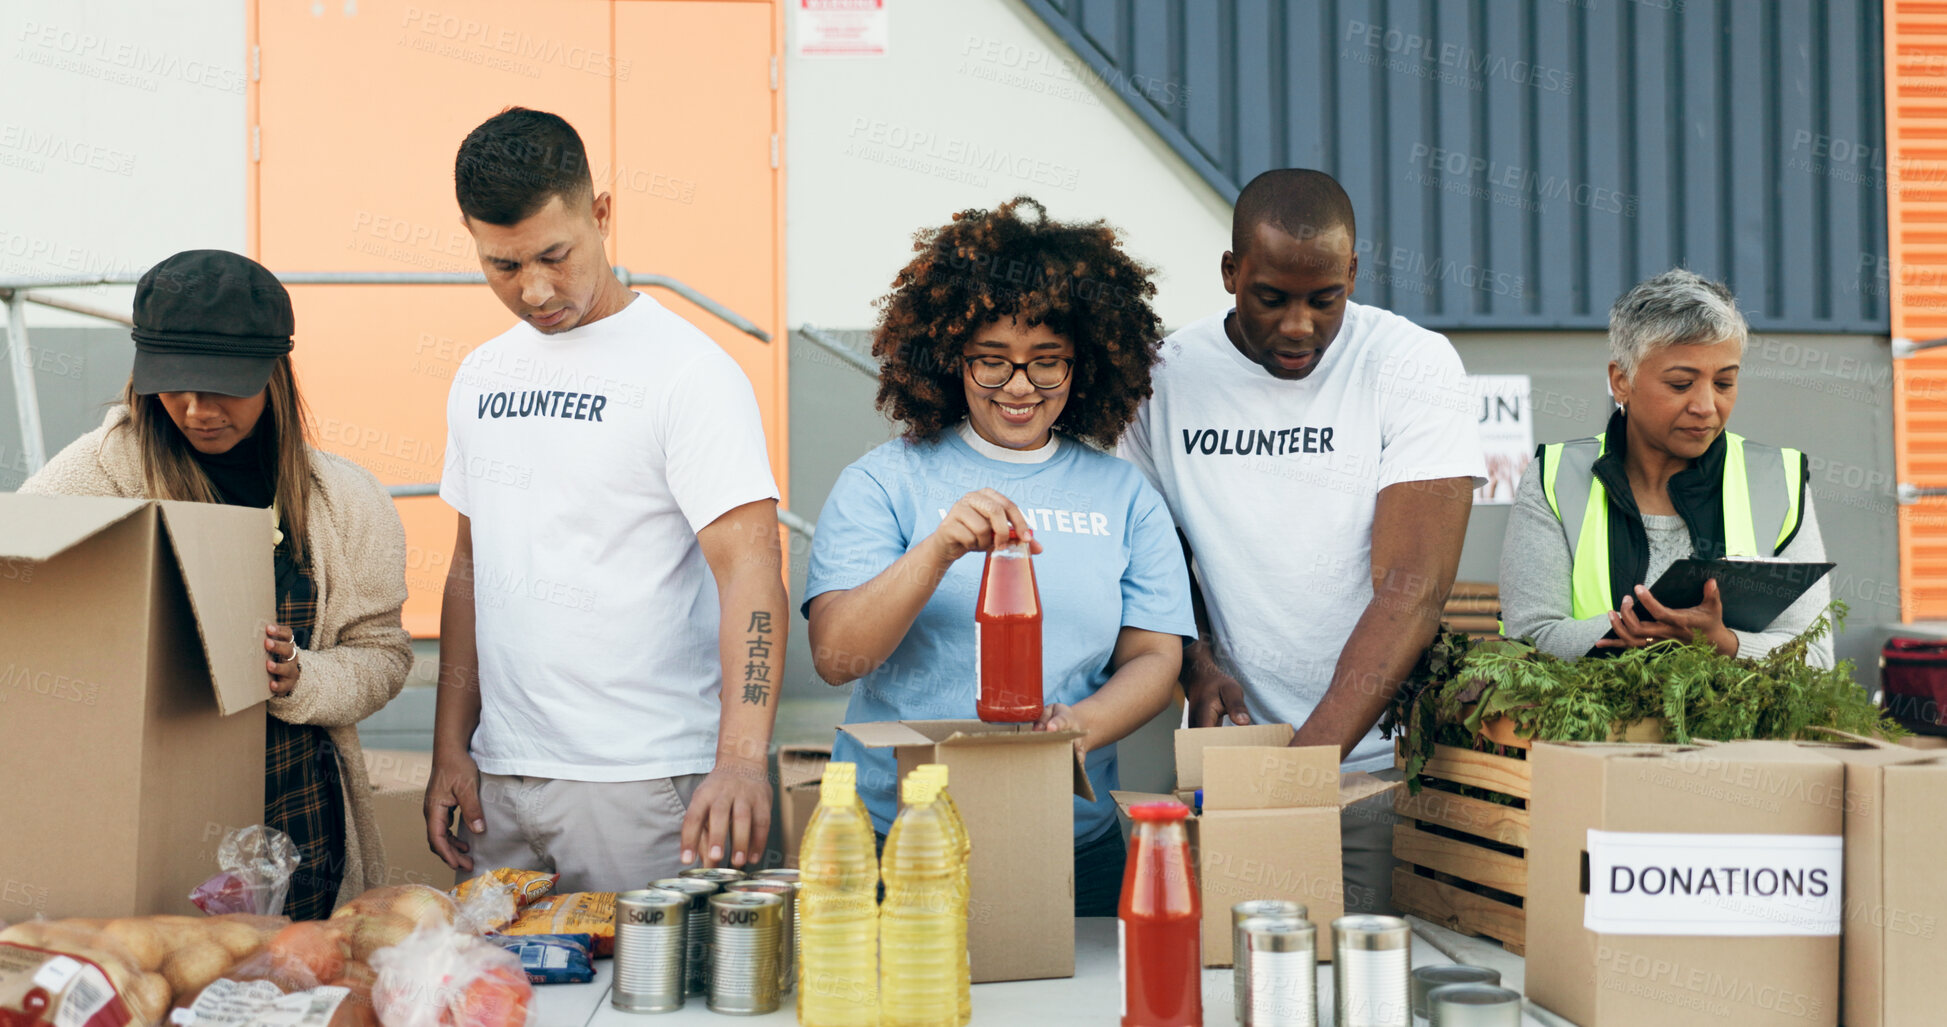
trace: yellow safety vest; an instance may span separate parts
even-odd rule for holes
[[[1605,434],[1544,447],[1543,488],[1550,507],[1563,529],[1572,557],[1572,618],[1585,619],[1613,610],[1609,537],[1610,509],[1604,485],[1594,474],[1594,464],[1607,451]],[[1770,540],[1764,555],[1775,555],[1795,533],[1800,520],[1804,462],[1801,451],[1750,442],[1735,433],[1727,433],[1722,485],[1726,556],[1759,556],[1758,538]]]

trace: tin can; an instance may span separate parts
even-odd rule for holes
[[[1418,1017],[1428,1017],[1427,995],[1434,989],[1448,984],[1482,984],[1498,986],[1501,980],[1500,972],[1490,968],[1463,964],[1440,964],[1413,968],[1411,975],[1411,997],[1413,1014]]]
[[[1332,925],[1336,938],[1335,967],[1335,1024],[1339,1027],[1411,1027],[1410,980],[1410,928],[1403,919],[1388,916],[1354,915],[1336,919]]]
[[[1472,983],[1442,985],[1428,993],[1429,1027],[1520,1027],[1522,1020],[1520,993],[1493,985]]]
[[[752,875],[752,879],[761,880],[782,880],[792,882],[801,893],[802,887],[801,869],[797,868],[772,868],[759,871]],[[794,974],[796,966],[802,965],[801,950],[801,905],[794,899],[789,913],[791,922]]]
[[[683,870],[679,873],[679,877],[705,880],[716,884],[720,887],[729,883],[746,879],[748,875],[743,871],[726,867],[697,867]]]
[[[784,921],[784,897],[774,894],[746,891],[724,891],[710,897],[713,949],[708,1004],[712,1012],[757,1016],[779,1009],[778,965]]]
[[[710,960],[710,924],[708,900],[721,889],[713,882],[696,878],[679,877],[659,879],[650,883],[651,889],[662,888],[678,891],[688,896],[690,903],[686,941],[686,976],[689,994],[703,994],[707,991]]]
[[[766,879],[787,880],[795,883],[801,881],[801,871],[796,868],[771,868],[758,871],[751,875],[751,879]]]
[[[724,892],[756,892],[778,895],[784,903],[779,945],[779,960],[778,988],[781,993],[791,992],[795,982],[797,882],[779,879],[752,879],[730,884],[724,888]]]
[[[1316,975],[1316,927],[1307,920],[1285,916],[1249,917],[1234,928],[1239,944],[1235,957],[1249,968],[1245,977],[1242,1009],[1238,1021],[1246,1027],[1317,1027]]]
[[[670,1012],[683,1008],[687,987],[687,946],[689,896],[679,891],[652,888],[625,892],[617,896],[615,918],[616,929],[611,1004],[618,1010],[642,1013]]]
[[[1248,995],[1248,957],[1241,933],[1237,929],[1244,921],[1253,917],[1283,917],[1303,920],[1309,915],[1304,905],[1290,900],[1265,899],[1243,901],[1232,906],[1233,936],[1233,972],[1234,1016],[1239,1023],[1244,1022],[1246,999]]]

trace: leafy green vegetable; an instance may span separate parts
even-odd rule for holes
[[[1473,641],[1463,634],[1443,631],[1428,647],[1382,717],[1380,726],[1386,737],[1403,736],[1408,787],[1417,795],[1420,775],[1436,744],[1497,752],[1502,749],[1481,736],[1484,724],[1507,717],[1521,737],[1557,741],[1605,741],[1637,721],[1660,718],[1670,741],[1814,738],[1818,726],[1895,739],[1905,734],[1852,679],[1853,665],[1847,660],[1828,670],[1808,665],[1807,647],[1844,620],[1846,605],[1836,602],[1804,632],[1757,660],[1723,656],[1700,637],[1688,642],[1666,641],[1624,651],[1613,657],[1566,661],[1539,651],[1530,642],[1496,638]]]

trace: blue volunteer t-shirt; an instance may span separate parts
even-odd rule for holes
[[[818,594],[855,588],[873,579],[940,525],[947,510],[967,493],[989,486],[1015,502],[1032,520],[1044,551],[1033,559],[1043,611],[1044,702],[1073,705],[1097,691],[1110,677],[1109,661],[1122,626],[1193,637],[1195,628],[1181,546],[1165,503],[1132,464],[1065,437],[1054,456],[1041,463],[1009,463],[980,454],[950,429],[925,442],[891,441],[874,449],[841,473],[821,512],[814,541],[803,610]],[[974,612],[986,554],[970,552],[954,563],[887,662],[855,682],[844,722],[975,718],[976,689]],[[859,790],[879,832],[888,831],[895,812],[896,763],[891,749],[866,749],[840,731],[833,759],[858,763]],[[1109,791],[1119,786],[1113,745],[1089,752],[1085,764],[1098,801],[1074,800],[1077,842],[1092,840],[1112,827],[1116,816]]]

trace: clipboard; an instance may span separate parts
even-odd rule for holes
[[[1723,606],[1723,623],[1731,629],[1753,633],[1764,630],[1788,607],[1837,565],[1831,562],[1805,563],[1751,558],[1707,560],[1691,558],[1674,562],[1649,590],[1657,601],[1674,610],[1700,605],[1706,581],[1716,578]]]

